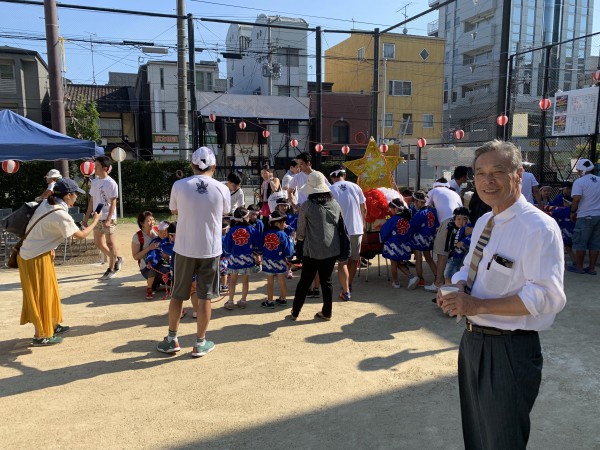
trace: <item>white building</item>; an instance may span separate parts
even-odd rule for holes
[[[177,63],[173,61],[151,61],[139,67],[136,90],[139,106],[140,145],[146,158],[150,156],[156,159],[181,159],[180,148],[191,148],[191,113],[188,121],[190,132],[190,143],[186,146],[180,146],[179,140]],[[218,79],[218,66],[216,62],[208,61],[201,61],[196,64],[196,87],[197,97],[200,92],[225,92],[225,80]],[[189,104],[190,96],[188,91],[188,110],[192,110]]]

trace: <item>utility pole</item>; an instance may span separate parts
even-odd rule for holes
[[[198,149],[199,145],[198,141],[197,118],[196,80],[195,69],[195,41],[193,17],[191,13],[187,15],[189,57],[189,73],[188,80],[190,95],[191,121],[190,128],[192,136],[192,150]]]
[[[66,134],[65,112],[64,105],[64,93],[60,63],[59,38],[56,0],[44,0],[44,8],[48,62],[50,97],[50,105],[52,129],[62,134]],[[69,168],[67,160],[57,160],[54,167],[59,170],[64,177],[69,177]]]
[[[510,22],[512,6],[512,0],[503,0],[503,11],[501,33],[501,39],[499,69],[497,109],[498,115],[507,114],[506,107],[507,75],[509,54],[510,36]],[[507,139],[506,132],[506,127],[498,125],[496,134],[499,139]]]
[[[187,95],[187,72],[186,55],[185,14],[185,0],[177,0],[177,45],[178,43],[177,54],[178,106],[179,142],[180,155],[181,159],[190,160],[189,150]]]
[[[316,98],[317,102],[316,133],[316,139],[317,143],[322,143],[322,109],[323,107],[322,98],[322,36],[321,27],[316,27],[317,31],[315,36],[316,40]],[[321,154],[317,152],[316,156],[317,168],[320,168],[321,162]]]
[[[379,84],[379,49],[380,37],[379,28],[375,28],[374,33],[374,51],[373,64],[374,68],[373,75],[373,90],[371,98],[372,98],[372,112],[371,116],[372,120],[371,129],[371,134],[378,143],[377,137],[377,133],[378,125],[377,127],[378,117],[378,106]],[[384,91],[386,88],[384,85]]]

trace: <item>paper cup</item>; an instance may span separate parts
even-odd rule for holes
[[[461,290],[457,287],[453,286],[443,286],[439,288],[441,295],[444,296],[451,293],[458,292]],[[462,319],[462,315],[457,315],[456,319],[457,324]]]

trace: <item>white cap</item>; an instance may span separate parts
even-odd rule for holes
[[[594,164],[588,159],[583,159],[583,158],[578,160],[575,166],[576,170],[584,172],[584,173],[592,171],[594,168]]]
[[[62,176],[60,172],[56,169],[51,169],[45,176],[46,179],[57,178],[59,179],[63,177]]]
[[[216,158],[213,150],[207,147],[200,147],[193,153],[192,158],[192,163],[196,165],[201,169],[204,170],[208,168],[216,165]]]
[[[158,225],[158,229],[159,231],[163,231],[168,229],[170,223],[166,221],[160,221]]]

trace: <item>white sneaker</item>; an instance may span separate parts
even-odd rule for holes
[[[408,290],[414,290],[417,286],[419,282],[419,277],[413,276],[409,281],[407,287]]]
[[[437,292],[438,288],[438,287],[435,283],[431,283],[433,284],[423,286],[425,287],[424,288],[424,289],[429,292]]]
[[[399,289],[401,286],[399,282],[393,282],[392,284],[392,288],[397,289]]]

